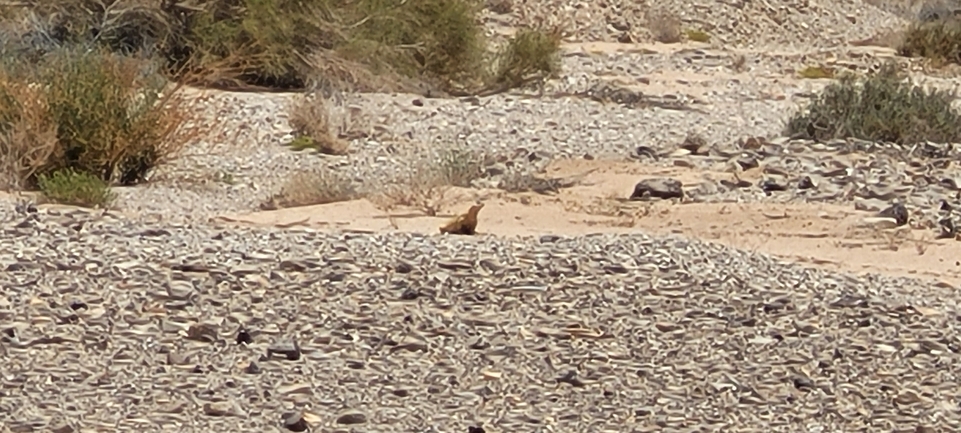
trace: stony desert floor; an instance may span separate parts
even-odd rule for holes
[[[569,432],[740,431],[748,432],[957,431],[961,422],[959,392],[961,248],[952,225],[961,196],[956,150],[937,143],[906,149],[854,140],[814,143],[782,136],[785,119],[831,80],[798,78],[797,71],[809,65],[868,70],[894,55],[892,49],[865,41],[907,24],[914,6],[851,2],[665,2],[664,9],[710,31],[711,43],[651,43],[651,21],[630,2],[541,5],[528,0],[509,14],[488,16],[492,33],[535,20],[569,22],[574,30],[564,48],[564,74],[541,93],[520,91],[483,98],[428,98],[414,94],[352,94],[340,103],[355,128],[370,132],[352,141],[349,155],[331,156],[291,151],[285,109],[292,95],[193,90],[211,113],[211,134],[144,185],[119,189],[117,208],[106,211],[24,203],[18,194],[5,194],[0,214],[0,423],[2,431],[100,432],[105,431]],[[386,209],[367,199],[265,211],[261,207],[295,172],[335,171],[367,183],[409,164],[406,150],[453,144],[505,155],[475,187],[450,189],[437,216],[405,208]],[[631,107],[572,96],[602,81],[643,93],[646,103]],[[682,185],[683,199],[627,200],[639,181],[670,178]],[[476,236],[441,235],[437,227],[478,201],[484,203]],[[510,192],[496,186],[508,165],[547,182],[539,191]],[[913,60],[899,59],[926,86],[952,86],[951,68],[930,72]],[[908,212],[906,225],[888,211],[895,203]],[[692,133],[704,137],[704,143],[684,143]]]

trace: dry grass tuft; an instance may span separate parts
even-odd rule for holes
[[[316,92],[312,92],[305,95],[297,95],[288,108],[288,116],[290,125],[294,130],[296,140],[290,145],[297,150],[309,148],[315,149],[321,153],[331,155],[346,155],[349,151],[349,139],[365,135],[359,129],[358,121],[359,113],[347,107],[336,97],[326,98]]]
[[[657,9],[649,12],[647,19],[648,28],[656,41],[663,43],[677,43],[681,41],[684,35],[682,28],[680,19],[675,15],[664,10]]]
[[[352,200],[361,197],[353,181],[343,173],[328,169],[317,172],[302,172],[294,174],[285,184],[280,191],[261,205],[261,209],[265,210],[325,204]]]
[[[46,165],[58,146],[57,133],[57,124],[40,87],[21,80],[14,79],[0,71],[0,189],[9,190],[18,190],[27,187],[38,171]]]
[[[402,160],[411,161],[409,167],[403,167],[398,175],[383,185],[378,186],[378,192],[372,195],[372,201],[380,208],[389,211],[397,207],[405,207],[418,209],[428,216],[435,216],[452,199],[450,192],[455,187],[470,187],[472,181],[483,176],[484,168],[488,158],[478,152],[456,147],[443,147],[439,149],[430,149],[426,152],[411,152]]]

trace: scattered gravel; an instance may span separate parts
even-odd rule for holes
[[[145,224],[98,213],[2,209],[0,216],[0,283],[7,295],[0,302],[0,422],[12,431],[160,430],[207,431],[227,428],[233,431],[410,431],[623,431],[624,424],[636,431],[928,431],[959,428],[957,380],[961,343],[957,312],[945,301],[961,296],[956,288],[878,277],[860,279],[800,267],[756,254],[680,238],[652,238],[645,235],[519,238],[382,235]]]

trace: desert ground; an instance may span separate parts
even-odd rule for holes
[[[961,245],[949,224],[961,199],[956,149],[940,142],[908,149],[850,139],[819,143],[783,136],[786,118],[833,80],[799,77],[808,65],[866,72],[893,58],[921,85],[951,88],[955,71],[900,57],[880,40],[910,22],[920,6],[857,1],[666,2],[664,9],[711,34],[710,42],[658,43],[649,36],[657,25],[632,2],[518,2],[511,13],[486,15],[489,32],[508,34],[520,23],[541,20],[568,23],[572,30],[562,46],[564,74],[539,89],[521,89],[475,99],[400,93],[344,94],[334,107],[352,116],[343,129],[362,132],[343,156],[292,150],[285,108],[294,95],[191,89],[211,113],[210,134],[142,185],[119,188],[116,206],[105,211],[31,202],[30,193],[3,193],[0,296],[0,431],[100,432],[105,431],[541,432],[766,431],[790,432],[957,431],[961,422],[958,382]],[[386,203],[373,195],[317,205],[271,206],[296,173],[335,172],[361,183],[378,184],[443,144],[500,155],[474,184],[429,192],[431,206]],[[441,234],[438,227],[482,202],[474,236]],[[632,197],[640,182],[669,179],[681,186],[678,198]],[[639,95],[635,104],[593,100],[580,93],[599,84]],[[893,207],[908,211],[903,222]]]

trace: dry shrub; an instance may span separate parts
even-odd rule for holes
[[[265,210],[325,204],[351,200],[360,197],[352,180],[341,172],[330,170],[323,170],[318,172],[302,172],[294,174],[285,184],[279,193],[273,196],[260,207]]]
[[[33,55],[72,43],[102,46],[121,53],[146,52],[163,56],[167,73],[178,81],[203,86],[239,89],[305,89],[315,81],[367,82],[382,87],[374,75],[428,82],[460,91],[475,92],[486,90],[487,66],[492,63],[482,25],[477,16],[485,4],[476,0],[412,0],[408,1],[366,0],[344,2],[325,0],[285,1],[263,0],[208,0],[164,2],[143,0],[40,0],[19,2],[16,8],[0,8],[0,13],[23,18],[26,28],[10,34],[8,48],[23,55]],[[513,57],[525,64],[503,69],[528,70],[537,75],[544,71],[528,69],[530,64],[543,64],[544,58]],[[519,40],[520,46],[535,39]],[[355,75],[349,71],[365,71]]]
[[[430,216],[436,216],[440,210],[450,199],[450,192],[453,187],[470,187],[473,180],[483,177],[485,167],[489,159],[481,153],[462,148],[447,146],[418,153],[411,152],[403,161],[411,161],[406,167],[397,167],[400,171],[383,185],[378,186],[378,192],[372,196],[372,201],[385,210],[390,210],[400,206],[418,209]]]
[[[488,10],[496,14],[508,14],[512,12],[513,8],[513,0],[487,0],[487,6]]]
[[[961,64],[961,21],[953,18],[946,18],[927,22],[923,21],[913,23],[903,34],[898,50],[899,55],[910,57],[923,57],[946,63]]]
[[[296,137],[291,145],[295,150],[314,149],[321,153],[329,155],[344,155],[348,153],[350,144],[348,140],[368,136],[370,125],[364,125],[359,109],[348,106],[344,103],[342,94],[335,93],[330,97],[325,97],[318,92],[311,92],[307,94],[295,96],[287,110],[288,119]]]
[[[667,11],[658,9],[650,11],[647,17],[648,28],[656,41],[663,43],[677,43],[681,41],[684,34],[681,27],[681,21],[677,16]]]
[[[129,185],[142,181],[149,170],[169,160],[188,142],[202,131],[185,128],[197,113],[185,99],[179,97],[180,86],[168,87],[165,80],[149,72],[149,62],[95,51],[83,51],[63,50],[45,63],[39,75],[45,88],[48,104],[58,125],[58,148],[43,171],[53,171],[68,168],[95,175],[108,182]]]
[[[46,165],[57,146],[57,125],[39,86],[12,79],[0,70],[0,189],[7,190],[11,189],[18,190],[27,186],[28,180],[33,178],[36,172]]]

